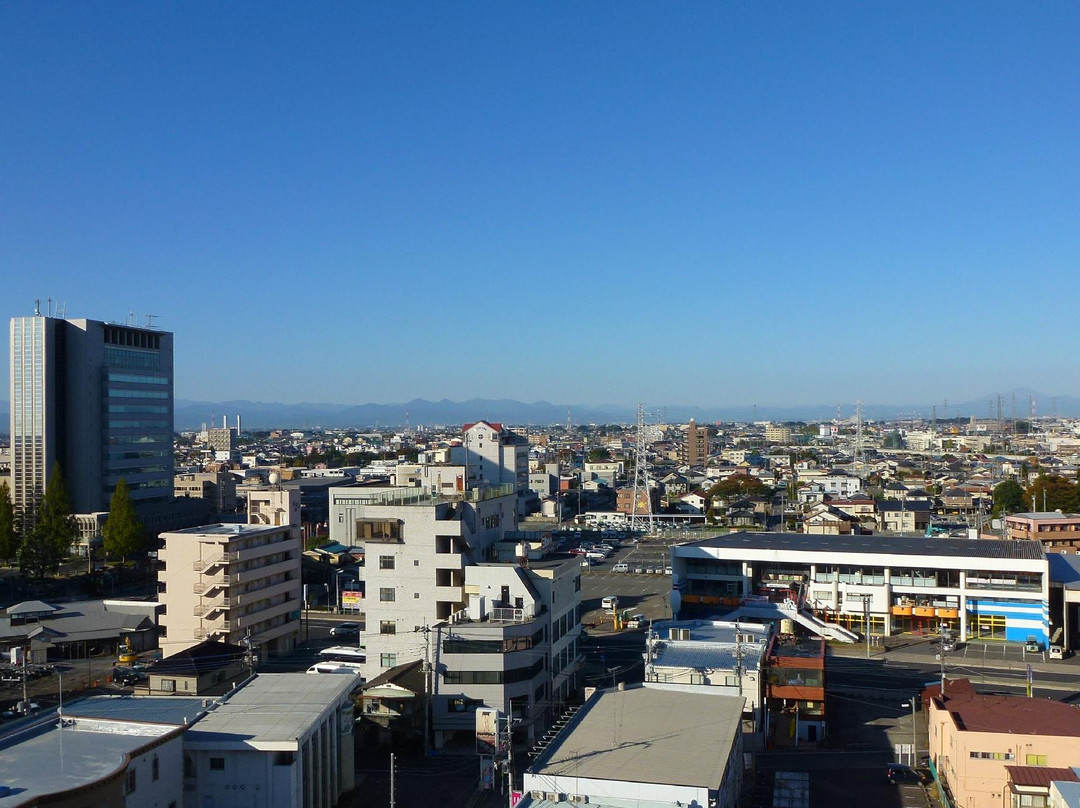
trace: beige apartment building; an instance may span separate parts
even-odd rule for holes
[[[1080,514],[1069,514],[1053,511],[1055,512],[1034,512],[1013,514],[1005,518],[1006,538],[1013,540],[1031,539],[1041,541],[1047,550],[1058,552],[1069,550],[1076,551],[1080,550]]]
[[[301,543],[299,491],[274,489],[250,492],[247,524],[214,524],[160,534],[164,543],[160,551],[159,599],[165,608],[160,620],[162,629],[161,646],[166,657],[209,639],[240,645],[249,639],[253,648],[265,652],[281,652],[293,648],[299,636],[301,607]]]
[[[1005,806],[1046,804],[1019,800],[1018,786],[1012,780],[1009,769],[1017,767],[1037,767],[1046,770],[1073,767],[1080,759],[1080,707],[1053,700],[1021,697],[977,694],[967,680],[948,681],[945,698],[939,695],[929,699],[929,748],[932,765],[950,793],[951,802],[969,808],[1001,808]]]

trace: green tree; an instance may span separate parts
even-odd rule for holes
[[[25,575],[40,579],[56,571],[60,563],[70,552],[71,546],[78,535],[78,526],[72,511],[66,485],[59,463],[55,463],[49,476],[43,497],[35,512],[27,522],[33,526],[25,536],[18,552],[18,562]]]
[[[594,463],[606,461],[610,459],[610,452],[607,448],[601,447],[589,449],[588,456],[588,462]]]
[[[144,529],[136,514],[125,480],[120,478],[111,499],[109,513],[102,530],[105,554],[123,558],[142,550],[144,546]]]
[[[1031,511],[1051,511],[1060,510],[1067,513],[1074,513],[1080,510],[1080,488],[1073,482],[1063,477],[1056,475],[1039,475],[1028,489],[1026,499]]]
[[[729,499],[746,496],[761,496],[771,494],[771,489],[759,479],[748,475],[736,474],[713,485],[706,494],[706,499],[710,504],[714,498]]]
[[[0,559],[10,559],[15,558],[18,547],[18,536],[16,515],[10,495],[9,484],[5,481],[0,483]]]
[[[1015,480],[1010,478],[998,484],[993,490],[993,516],[1001,516],[1019,512],[1025,509],[1024,488]]]

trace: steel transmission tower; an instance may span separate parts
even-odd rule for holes
[[[637,424],[635,444],[635,463],[631,510],[631,530],[639,530],[642,523],[647,519],[649,535],[654,532],[654,516],[651,505],[651,495],[648,476],[644,416],[644,405],[639,402],[637,412]],[[639,513],[639,492],[644,492],[646,513]]]

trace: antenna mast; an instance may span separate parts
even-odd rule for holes
[[[653,534],[655,525],[652,509],[647,466],[647,456],[645,444],[644,405],[639,402],[637,412],[637,424],[635,444],[635,465],[631,507],[631,529],[636,531],[647,516],[648,533]],[[639,513],[639,493],[644,493],[645,501],[645,514]]]

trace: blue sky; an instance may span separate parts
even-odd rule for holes
[[[3,318],[32,313],[34,298],[63,300],[69,317],[122,320],[132,312],[176,333],[176,393],[181,399],[356,402],[479,397],[595,403],[716,405],[958,401],[1024,385],[1051,394],[1080,394],[1073,341],[1080,232],[1079,7],[1073,4],[695,3],[34,3],[0,4],[0,251]]]

